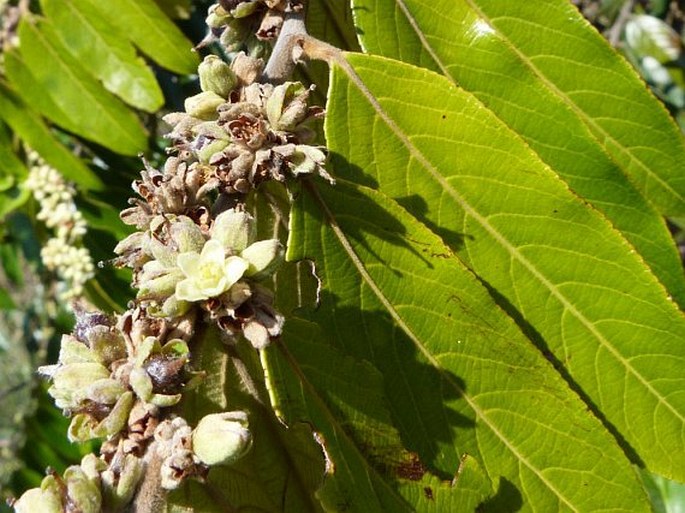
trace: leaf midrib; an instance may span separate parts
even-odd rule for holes
[[[623,155],[627,155],[630,161],[635,163],[651,178],[658,182],[662,187],[670,192],[681,202],[685,201],[685,197],[680,194],[639,159],[601,127],[562,91],[541,72],[527,56],[518,50],[511,40],[491,22],[491,19],[487,16],[476,6],[472,0],[464,0],[477,15],[481,17],[498,35],[501,39],[540,80],[550,91],[564,101],[586,125],[591,126],[619,149]],[[444,75],[454,84],[459,86],[455,79],[426,38],[417,21],[411,13],[404,0],[395,0],[398,6],[415,32],[421,43]],[[618,167],[627,175],[625,168],[621,163],[612,158]],[[602,144],[594,133],[590,132],[593,138]]]
[[[343,57],[336,62],[365,97],[372,107],[392,132],[405,146],[409,152],[429,173],[434,180],[462,207],[464,211],[479,223],[491,236],[498,243],[552,294],[566,310],[580,321],[604,348],[656,398],[658,402],[673,414],[681,423],[685,422],[685,417],[676,409],[635,369],[629,363],[589,319],[585,317],[561,291],[551,282],[497,230],[459,194],[420,151],[414,146],[410,140],[384,110],[370,91],[348,62]]]

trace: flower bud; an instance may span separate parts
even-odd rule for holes
[[[256,242],[245,249],[240,255],[250,263],[246,275],[255,279],[260,279],[272,274],[282,262],[284,254],[284,249],[280,241],[273,239],[269,239]]]
[[[74,507],[74,511],[78,511],[81,513],[100,513],[102,499],[98,482],[89,478],[80,466],[72,466],[67,468],[64,474],[64,481],[66,482],[69,501]]]
[[[229,95],[236,83],[236,77],[228,64],[215,55],[208,55],[198,67],[198,71],[201,89],[205,92],[211,91],[224,98],[228,98]]]
[[[208,11],[208,15],[205,21],[210,29],[216,29],[220,28],[233,18],[222,6],[215,4],[210,7]]]
[[[52,484],[45,484],[46,478],[40,488],[34,488],[27,491],[15,502],[13,506],[16,513],[62,513],[63,511],[59,488],[53,477]]]
[[[87,398],[87,391],[89,386],[96,381],[102,379],[109,378],[110,374],[109,370],[100,364],[96,363],[85,362],[83,363],[74,363],[58,367],[53,376],[53,384],[49,389],[49,393],[55,401],[56,406],[67,409],[78,408],[81,402]]]
[[[242,2],[238,2],[234,8],[230,10],[230,14],[235,18],[241,18],[246,17],[254,13],[257,8],[259,4],[259,0],[243,0]]]
[[[192,440],[193,453],[206,465],[232,464],[245,455],[252,446],[252,435],[248,429],[249,425],[246,412],[241,411],[235,411],[207,415],[201,419],[193,433]]]
[[[256,237],[256,228],[253,217],[246,212],[230,209],[218,215],[215,220],[212,229],[212,239],[217,240],[226,248],[230,249],[237,253],[245,249],[248,245]]]
[[[184,105],[186,112],[193,117],[208,121],[218,119],[218,115],[217,108],[227,101],[215,92],[209,91],[205,91],[186,99]]]
[[[309,90],[304,88],[302,84],[298,82],[287,82],[274,88],[273,92],[269,97],[266,103],[266,108],[267,116],[271,125],[276,130],[291,131],[308,116],[308,107],[307,103],[309,94]]]

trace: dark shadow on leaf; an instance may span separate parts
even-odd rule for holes
[[[374,189],[378,189],[379,183],[372,177],[366,173],[358,166],[349,162],[345,157],[332,151],[329,155],[329,160],[327,166],[335,177],[347,181],[351,182]]]
[[[387,311],[362,309],[342,304],[336,296],[324,289],[320,307],[315,311],[300,311],[298,315],[327,328],[329,344],[342,354],[360,362],[368,362],[383,378],[383,398],[402,443],[402,448],[375,446],[374,442],[355,430],[353,424],[333,405],[329,405],[359,449],[374,468],[391,481],[406,480],[420,480],[427,471],[443,480],[452,480],[458,468],[443,467],[445,445],[453,446],[456,438],[454,432],[474,428],[474,421],[447,405],[459,399],[466,390],[465,381],[448,370],[437,368],[420,355],[413,341],[399,329]],[[382,415],[382,412],[365,411],[368,416]],[[335,390],[322,391],[323,395],[336,394]],[[364,405],[364,398],[350,398],[351,402],[361,401]],[[464,451],[457,447],[455,453],[461,455]],[[349,404],[352,410],[360,405]]]
[[[423,260],[429,268],[433,266],[423,255],[407,242],[408,235],[404,225],[380,205],[359,192],[355,187],[343,180],[339,180],[334,186],[316,186],[312,184],[309,188],[309,197],[302,201],[303,208],[314,218],[319,218],[322,214],[322,206],[328,209],[330,222],[336,223],[342,230],[347,238],[358,242],[382,264],[386,264],[384,260],[371,246],[367,241],[366,233],[368,233],[393,245],[402,247],[410,251]],[[394,274],[400,274],[399,270],[393,269]],[[323,204],[319,205],[319,199]]]
[[[408,196],[393,199],[400,205],[435,234],[442,238],[443,242],[455,252],[459,251],[464,246],[464,239],[468,235],[439,226],[429,219],[427,215],[428,211],[428,206],[424,198],[416,194]]]
[[[629,460],[640,467],[645,468],[645,464],[636,451],[627,441],[617,428],[606,418],[601,409],[586,393],[573,378],[564,364],[551,350],[542,336],[524,317],[520,311],[505,297],[487,282],[478,276],[479,281],[484,285],[493,299],[516,323],[524,334],[532,341],[535,346],[552,365],[562,378],[587,406],[588,410],[598,419],[615,439]],[[573,358],[572,352],[567,358]]]
[[[495,495],[479,505],[476,509],[476,513],[514,513],[519,511],[523,505],[523,501],[521,493],[513,483],[504,478],[500,478],[498,491]]]

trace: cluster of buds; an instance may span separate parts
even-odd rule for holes
[[[57,273],[64,284],[63,300],[83,295],[83,286],[94,274],[94,265],[88,250],[79,244],[87,230],[86,222],[74,203],[75,189],[64,180],[60,173],[43,162],[37,155],[32,153],[29,158],[32,164],[28,179],[25,184],[41,207],[36,217],[54,232],[54,236],[49,239],[41,251],[41,258],[46,268]]]
[[[288,82],[276,86],[257,82],[263,71],[263,61],[238,53],[230,66],[214,56],[207,57],[200,66],[199,73],[202,92],[187,99],[185,103],[185,112],[168,114],[164,119],[175,128],[168,136],[173,142],[176,151],[189,153],[196,162],[195,167],[201,169],[205,184],[204,193],[211,187],[228,194],[245,194],[266,180],[285,181],[289,177],[295,177],[305,174],[318,174],[332,181],[323,166],[326,158],[320,148],[307,144],[314,138],[314,132],[308,126],[308,122],[323,116],[322,108],[309,106],[310,90],[298,82]]]
[[[268,47],[264,44],[277,39],[286,14],[292,12],[300,12],[303,8],[303,0],[221,0],[210,7],[206,21],[210,32],[199,46],[203,46],[217,40],[230,52],[246,49],[252,55],[258,55]]]

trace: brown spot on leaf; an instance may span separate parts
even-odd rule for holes
[[[411,453],[408,460],[398,465],[395,470],[398,477],[414,481],[418,481],[422,479],[427,470],[416,453]]]

